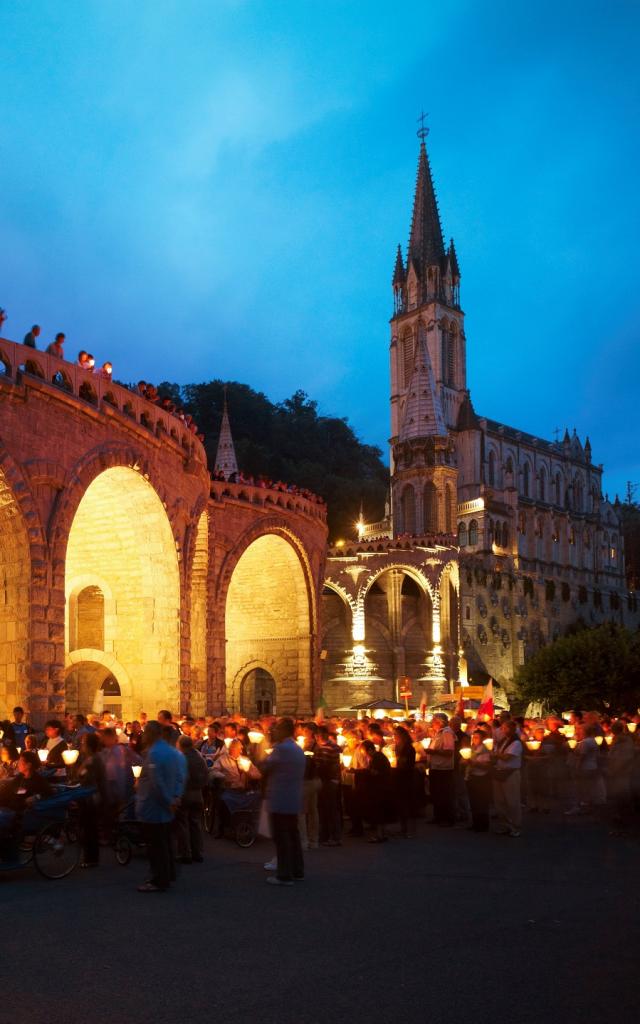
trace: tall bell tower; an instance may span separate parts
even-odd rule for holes
[[[466,395],[466,360],[463,312],[460,307],[460,272],[453,240],[445,251],[437,203],[426,146],[427,129],[422,114],[419,132],[420,146],[410,237],[405,261],[398,245],[393,278],[394,311],[391,320],[390,366],[391,370],[391,474],[393,535],[431,533],[454,534],[456,530],[457,480],[454,445],[449,431],[456,427],[460,407]]]

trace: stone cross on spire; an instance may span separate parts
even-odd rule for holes
[[[224,400],[223,413],[217,450],[215,464],[216,471],[221,470],[226,480],[233,474],[238,474],[238,467],[228,414],[227,399],[227,389],[225,384],[224,391]]]

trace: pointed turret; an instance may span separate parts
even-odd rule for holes
[[[405,280],[405,271],[401,248],[400,244],[398,244],[392,284],[396,287],[404,285]]]
[[[588,435],[585,441],[584,450],[586,461],[589,462],[591,461],[592,449],[590,441]]]
[[[420,150],[407,263],[412,259],[424,275],[428,266],[442,266],[445,256],[445,252],[439,214],[429,161],[424,140],[423,138],[420,145]]]
[[[452,275],[454,279],[458,278],[459,279],[461,275],[453,238],[451,238],[448,253],[448,257]]]
[[[225,480],[229,480],[230,475],[239,473],[228,413],[226,386],[224,392],[224,404],[218,445],[215,464],[216,471],[222,471]]]
[[[413,439],[430,436],[447,437],[447,431],[439,397],[436,388],[434,375],[425,340],[421,334],[418,344],[404,409],[399,438],[401,442]]]

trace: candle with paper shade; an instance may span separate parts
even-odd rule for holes
[[[470,747],[464,747],[459,749],[460,757],[465,761],[470,759],[472,751]]]
[[[45,749],[42,749],[38,750],[38,756],[40,760],[43,764],[47,761],[48,755],[48,751],[45,747]]]
[[[421,740],[421,744],[425,750],[429,749],[432,741],[430,737],[426,737]]]
[[[300,735],[296,738],[296,742],[302,750],[303,748],[304,750],[305,743],[305,739],[304,735]]]
[[[352,761],[352,755],[348,754],[341,754],[341,761],[344,768],[346,769],[350,768]]]
[[[255,744],[261,743],[264,738],[264,734],[262,732],[255,730],[251,730],[248,732],[248,736],[250,743]]]
[[[241,771],[247,772],[251,769],[252,763],[250,759],[244,756],[240,756],[237,761],[239,767]]]
[[[224,744],[228,750],[235,737],[226,737],[224,740]]]
[[[483,744],[488,751],[492,751],[493,750],[494,742],[493,738],[487,738],[483,740]]]
[[[67,767],[74,765],[78,759],[79,755],[79,751],[75,749],[68,749],[62,752],[62,757],[65,764]]]
[[[598,746],[602,746],[604,739],[602,735],[599,735],[595,737],[595,741]]]
[[[637,723],[633,721],[627,723],[627,728],[630,733],[633,734],[636,732],[637,727]]]
[[[605,742],[607,745],[611,745],[613,741],[614,738],[613,734],[609,733],[610,734],[606,734],[604,738]]]
[[[575,749],[578,741],[574,738],[570,738],[568,741],[568,745],[571,750]]]
[[[538,751],[541,745],[541,741],[537,740],[527,740],[526,743],[527,749],[532,752]]]
[[[341,733],[337,733],[337,743],[340,748],[342,748],[346,745],[347,741],[346,737]]]
[[[135,779],[136,779],[140,778],[142,770],[142,765],[133,765],[132,768],[132,773]]]

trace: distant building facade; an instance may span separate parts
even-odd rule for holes
[[[480,683],[490,675],[509,692],[518,664],[580,620],[591,626],[609,620],[635,625],[637,618],[636,598],[627,592],[621,524],[616,510],[602,495],[602,466],[593,463],[589,438],[582,443],[575,432],[551,443],[475,413],[467,381],[464,313],[460,304],[460,269],[453,240],[445,247],[423,130],[421,140],[410,239],[405,259],[399,245],[394,269],[390,351],[391,415],[390,502],[384,521],[361,526],[358,542],[329,550],[324,595],[324,693],[330,706],[345,706],[379,696],[393,696],[406,675],[416,691],[426,690],[430,700],[468,677]]]

